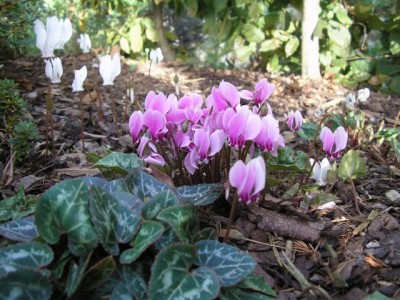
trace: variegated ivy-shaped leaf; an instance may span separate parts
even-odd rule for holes
[[[29,242],[27,243],[23,243],[10,246],[0,249],[0,278],[6,275],[9,273],[21,270],[30,270],[37,271],[51,263],[54,257],[53,250],[47,245],[35,242]]]
[[[104,258],[91,267],[85,274],[82,284],[83,289],[86,291],[93,290],[102,285],[104,281],[108,279],[116,269],[116,264],[114,258],[111,256],[109,256]]]
[[[197,206],[208,205],[213,203],[217,199],[218,199],[223,192],[224,188],[223,184],[215,183],[217,184],[202,184],[191,186],[182,186],[177,188],[177,192],[180,198],[183,202],[190,203]]]
[[[94,164],[94,167],[101,168],[105,168],[121,174],[126,175],[130,172],[137,168],[140,168],[143,164],[136,154],[133,153],[129,154],[118,152],[113,152],[101,159]]]
[[[123,264],[128,264],[134,261],[152,244],[161,236],[165,229],[165,228],[160,222],[152,221],[144,221],[141,226],[139,232],[134,239],[130,244],[133,248],[125,250],[120,256],[119,262]]]
[[[189,242],[189,236],[190,231],[194,231],[196,227],[196,222],[197,218],[196,213],[196,208],[190,204],[185,205],[181,205],[170,207],[164,209],[157,215],[157,219],[166,222],[176,233],[180,240],[185,242]]]
[[[251,274],[244,280],[240,282],[237,286],[238,288],[255,291],[268,295],[272,297],[276,297],[276,293],[275,292],[265,280],[263,277],[255,275],[256,274]]]
[[[61,235],[65,233],[68,235],[68,247],[71,253],[80,256],[85,256],[93,249],[97,246],[98,238],[95,230],[90,220],[89,203],[89,191],[87,186],[82,180],[76,179],[65,180],[55,185],[43,194],[42,198],[39,201],[35,215],[35,222],[41,237],[49,243],[54,244],[58,242]]]
[[[173,243],[179,242],[179,238],[176,233],[172,228],[168,226],[160,237],[155,243],[155,246],[157,250],[161,250]]]
[[[201,267],[207,267],[213,270],[218,275],[219,281],[222,287],[227,287],[232,286],[244,279],[252,273],[256,267],[256,263],[252,257],[240,251],[235,247],[212,240],[204,240],[196,243],[196,247],[197,255],[195,264]]]
[[[99,177],[94,177],[87,176],[83,177],[77,178],[82,180],[89,188],[93,185],[95,185],[102,188],[103,189],[107,192],[111,193],[112,192],[129,192],[129,190],[126,184],[125,179],[120,178],[110,181],[108,181],[104,179]]]
[[[156,195],[151,199],[146,201],[145,202],[142,208],[142,216],[144,219],[151,220],[155,219],[159,213],[161,211],[166,208],[171,207],[177,204],[177,200],[178,202],[176,195],[170,190],[166,190],[168,191],[161,192]]]
[[[366,163],[364,159],[360,156],[360,151],[358,150],[349,150],[343,157],[340,163],[338,170],[338,176],[345,180],[350,178],[353,179],[358,179],[364,176],[366,176]]]
[[[80,256],[79,263],[80,264],[77,264],[73,261],[70,262],[70,265],[65,287],[65,294],[66,292],[68,298],[70,298],[75,292],[78,288],[82,281],[91,255],[89,255],[85,258]]]
[[[90,189],[90,209],[92,221],[102,244],[106,251],[115,256],[119,255],[119,248],[118,243],[127,243],[131,241],[139,228],[140,217],[133,211],[121,205],[113,196],[94,184]]]
[[[143,171],[139,171],[128,175],[126,178],[126,182],[132,193],[137,196],[144,201],[149,199],[162,192],[167,191],[172,189],[168,185],[156,179],[152,176],[148,174]]]
[[[25,271],[28,270],[36,271],[51,263],[54,257],[52,249],[48,246],[44,244],[36,242],[28,242],[26,243],[22,243],[10,246],[0,249],[0,277],[3,277],[9,273],[21,270]]]
[[[152,267],[151,272],[152,273],[149,286],[149,300],[168,299],[210,300],[215,298],[218,294],[220,288],[217,275],[210,269],[205,267],[201,267],[191,271],[195,258],[196,253],[194,245],[184,244],[173,244],[162,250],[158,255]]]
[[[268,296],[261,293],[255,292],[234,287],[230,288],[226,288],[222,289],[218,297],[222,300],[240,300],[244,299],[249,300],[271,300],[276,298],[274,297]]]
[[[14,241],[31,241],[39,235],[35,225],[33,215],[28,217],[13,220],[6,223],[0,224],[0,235]]]
[[[0,299],[39,299],[43,300],[50,299],[52,292],[52,285],[47,277],[39,273],[32,270],[24,270],[10,273],[6,276],[0,279]]]

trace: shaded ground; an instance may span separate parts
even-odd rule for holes
[[[257,272],[265,278],[279,294],[280,299],[313,298],[360,299],[376,290],[391,297],[400,299],[400,261],[399,200],[395,203],[388,200],[386,193],[391,190],[400,191],[400,171],[398,162],[384,143],[380,148],[371,142],[362,152],[368,163],[368,175],[365,179],[356,181],[356,195],[360,203],[362,215],[356,215],[353,206],[353,194],[349,184],[339,181],[326,188],[339,197],[341,203],[332,210],[324,211],[305,211],[299,206],[296,198],[282,199],[282,195],[291,185],[282,185],[269,191],[265,199],[248,207],[240,206],[235,222],[232,241],[240,248],[249,252],[259,263]],[[87,87],[91,92],[83,95],[85,118],[85,145],[88,152],[103,153],[104,148],[121,151],[135,151],[126,124],[133,107],[126,94],[126,88],[132,81],[135,89],[135,100],[142,103],[148,91],[159,90],[166,94],[175,93],[174,76],[178,73],[180,95],[190,92],[195,92],[207,96],[213,86],[217,86],[221,80],[229,81],[240,89],[252,89],[259,79],[266,77],[276,85],[277,89],[269,101],[278,120],[283,121],[285,113],[292,109],[300,109],[307,120],[313,120],[319,111],[329,114],[340,110],[339,102],[350,92],[327,79],[320,82],[305,82],[296,76],[276,77],[249,71],[227,71],[197,68],[180,64],[162,64],[153,68],[149,77],[146,65],[132,66],[124,65],[122,74],[118,77],[112,90],[99,86],[105,117],[103,121],[99,120],[96,108],[100,100],[99,95],[95,90],[98,70],[92,68],[92,58],[88,55],[77,58],[70,56],[62,57],[64,72],[61,84],[53,85],[55,144],[57,155],[55,159],[45,159],[45,140],[38,143],[32,156],[20,165],[14,166],[11,183],[0,190],[0,198],[14,195],[18,185],[22,183],[29,194],[39,194],[60,180],[86,175],[93,176],[99,175],[99,170],[89,168],[91,164],[81,150],[79,96],[71,91],[73,76],[73,67],[78,68],[83,64],[87,65],[89,72]],[[0,71],[0,78],[12,79],[19,83],[24,97],[29,103],[30,113],[44,136],[47,87],[43,61],[39,58],[29,58],[16,61],[0,61],[4,66]],[[400,107],[400,97],[372,93],[369,102],[362,107],[367,117],[367,122],[377,128],[383,120],[388,128],[393,126]],[[220,228],[226,228],[227,214],[217,214],[211,208],[199,212],[205,220]],[[113,123],[110,96],[116,100],[119,120],[123,125],[121,138],[117,138],[117,131]],[[288,141],[293,138],[282,121],[283,134]],[[294,140],[290,146],[308,149],[300,141]],[[2,173],[6,162],[1,162],[0,169]],[[279,254],[284,249],[287,258]]]

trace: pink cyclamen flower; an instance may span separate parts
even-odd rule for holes
[[[240,98],[239,93],[236,87],[232,84],[228,82],[222,81],[218,88],[213,87],[211,94],[207,98],[207,108],[212,106],[214,111],[219,111],[224,110],[229,107],[236,108],[240,103]]]
[[[194,174],[195,171],[200,163],[205,163],[207,164],[212,157],[221,150],[224,144],[226,136],[223,130],[217,129],[210,135],[210,129],[200,128],[195,131],[193,139],[192,149],[186,156],[184,160],[184,164],[187,170],[190,174]]]
[[[301,112],[298,110],[294,111],[296,112],[290,111],[288,117],[287,122],[288,126],[291,131],[299,131],[303,123],[303,118]]]
[[[138,141],[140,136],[139,136],[142,130],[144,123],[144,117],[142,112],[140,111],[134,111],[130,117],[129,122],[130,134],[131,132],[132,139],[134,143]]]
[[[253,92],[251,92],[247,90],[242,90],[240,93],[240,97],[247,100],[251,100],[252,104],[259,105],[268,99],[273,92],[275,91],[275,87],[273,84],[269,83],[267,79],[265,78],[263,79],[262,79],[257,83]]]
[[[160,166],[164,166],[165,165],[165,161],[163,157],[157,153],[157,149],[155,145],[148,137],[144,136],[140,139],[138,150],[139,157],[140,156],[143,160],[144,162]],[[147,146],[150,153],[148,154],[145,153],[146,146]]]
[[[247,204],[256,201],[260,193],[264,189],[265,185],[266,169],[264,159],[260,156],[249,161],[247,165],[242,162],[244,161],[237,161],[231,168],[229,172],[229,179],[231,186],[236,187],[239,199]]]
[[[284,138],[280,135],[279,128],[279,124],[277,120],[272,117],[272,115],[267,115],[261,119],[261,129],[259,133],[254,140],[254,144],[262,151],[269,151],[274,158],[278,155],[277,150],[280,147],[285,147]]]
[[[230,145],[234,147],[244,147],[246,140],[252,140],[258,135],[260,131],[262,126],[261,122],[261,118],[256,114],[249,110],[247,106],[242,106],[236,113],[233,108],[227,108],[222,117],[222,125],[227,135]]]
[[[160,111],[152,109],[148,109],[144,114],[143,123],[147,128],[147,132],[150,134],[153,141],[163,140],[168,130],[166,126],[165,119],[164,115],[160,112]]]
[[[336,129],[334,133],[332,133],[332,132],[329,128],[325,127],[321,130],[320,137],[321,142],[322,141],[323,145],[323,149],[327,154],[328,157],[332,157],[337,158],[340,156],[340,152],[344,149],[346,148],[348,137],[348,135],[345,129],[341,126]]]

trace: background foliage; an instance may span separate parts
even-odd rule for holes
[[[65,2],[60,0],[43,0],[41,1],[22,1],[17,5],[12,1],[6,1],[14,4],[9,6],[0,14],[1,30],[19,32],[17,24],[29,24],[37,14],[31,13],[41,6],[43,10],[42,18],[48,15],[68,16],[76,26],[76,35],[83,32],[87,33],[92,37],[93,45],[107,52],[114,44],[119,44],[125,55],[135,59],[144,59],[146,55],[145,48],[153,48],[158,45],[158,36],[152,14],[154,5],[163,5],[166,34],[180,59],[191,64],[203,64],[214,67],[225,68],[256,67],[276,74],[285,73],[300,73],[302,0],[281,0],[224,0],[220,1],[204,0],[110,0],[105,1],[93,0],[78,0]],[[335,1],[321,0],[321,9],[320,20],[314,32],[320,39],[320,60],[322,72],[326,75],[335,77],[344,84],[354,87],[360,83],[367,84],[388,92],[400,93],[400,3],[395,0],[367,0]],[[23,32],[30,27],[25,25]],[[8,24],[10,17],[14,21]],[[27,12],[21,14],[20,9]]]

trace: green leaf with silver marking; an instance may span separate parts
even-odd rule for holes
[[[51,244],[56,244],[59,240],[61,235],[67,234],[68,238],[68,247],[71,253],[80,256],[85,256],[98,245],[98,237],[90,219],[89,202],[89,190],[86,184],[81,180],[73,179],[71,180],[65,180],[55,185],[44,193],[39,201],[35,215],[35,221],[38,231],[43,239]]]

